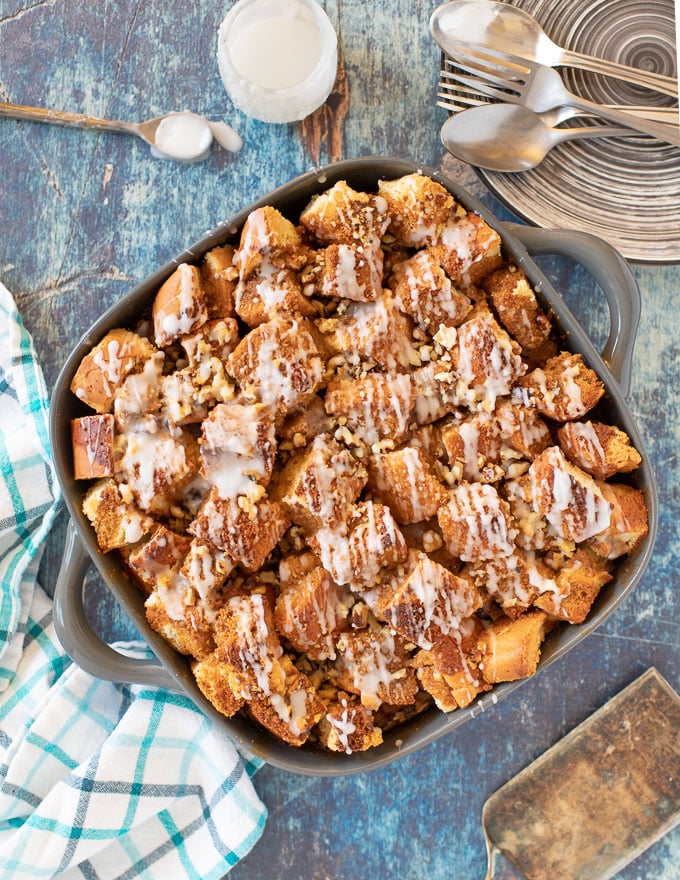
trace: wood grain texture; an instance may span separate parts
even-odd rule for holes
[[[51,385],[71,348],[96,317],[138,281],[254,199],[296,175],[340,157],[395,155],[446,170],[503,218],[511,216],[487,193],[472,169],[444,155],[438,136],[445,112],[434,106],[439,54],[429,36],[428,19],[436,3],[417,0],[327,0],[324,5],[339,34],[342,64],[330,104],[302,125],[268,125],[248,119],[233,108],[221,84],[215,60],[218,24],[233,3],[198,0],[190,5],[173,0],[36,0],[0,0],[0,99],[130,120],[149,118],[172,109],[188,109],[227,121],[243,135],[244,148],[238,155],[216,150],[205,163],[190,165],[154,160],[144,142],[122,135],[78,131],[0,119],[0,279],[14,293]],[[258,773],[256,785],[271,814],[262,841],[229,875],[237,880],[266,877],[294,880],[402,878],[406,880],[475,880],[484,874],[484,849],[480,821],[482,803],[488,795],[649,666],[654,664],[675,688],[680,688],[677,549],[680,545],[680,500],[677,457],[680,446],[680,327],[676,318],[680,267],[639,266],[634,269],[644,297],[630,400],[658,474],[662,505],[660,531],[654,560],[632,596],[597,632],[509,700],[447,738],[402,761],[368,775],[328,781],[297,777],[266,767]],[[545,259],[540,262],[599,346],[607,335],[608,316],[597,287],[581,268],[562,258]],[[680,880],[680,831],[674,831],[620,875],[626,880]],[[129,623],[94,576],[88,582],[88,606],[96,627],[110,639],[134,636]],[[53,532],[40,570],[44,585],[52,591],[61,559],[65,518],[62,514]]]

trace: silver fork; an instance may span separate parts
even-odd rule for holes
[[[454,40],[447,49],[455,65],[466,73],[447,71],[443,74],[449,79],[496,100],[521,104],[539,113],[567,106],[650,135],[675,146],[680,146],[680,129],[666,124],[633,116],[625,111],[612,109],[580,97],[570,92],[564,85],[558,72],[541,64],[491,49],[478,47]]]
[[[460,112],[471,107],[478,106],[489,103],[489,99],[481,98],[478,91],[462,86],[449,83],[444,80],[439,80],[436,105],[452,113]],[[650,107],[642,105],[604,105],[617,110],[624,111],[634,116],[650,119],[668,124],[677,125],[679,120],[679,110],[675,107]],[[551,126],[556,126],[563,122],[573,118],[589,115],[578,109],[570,106],[562,106],[540,114],[545,123]],[[446,76],[446,72],[442,70],[442,76]]]

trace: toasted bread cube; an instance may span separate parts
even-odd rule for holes
[[[290,525],[290,521],[279,504],[263,496],[255,503],[242,496],[237,500],[221,498],[217,487],[213,487],[187,530],[190,534],[208,541],[224,551],[247,571],[258,571]]]
[[[463,621],[459,637],[438,642],[434,651],[420,650],[414,659],[418,678],[421,685],[434,699],[437,706],[441,711],[448,712],[468,706],[478,695],[491,689],[491,685],[484,681],[478,666],[481,656],[476,644],[483,626],[476,618],[472,617]]]
[[[438,519],[447,548],[455,556],[464,561],[481,561],[499,556],[510,556],[514,549],[514,541],[517,531],[512,521],[509,507],[492,485],[477,483],[461,483],[450,491],[448,502],[438,510]]]
[[[114,329],[108,333],[82,360],[71,382],[71,391],[82,401],[101,415],[111,411],[116,392],[129,374],[141,372],[145,364],[154,354],[156,350],[148,340],[130,331],[122,329]]]
[[[535,409],[525,406],[519,401],[515,399],[497,401],[495,416],[503,443],[527,458],[534,458],[552,443],[550,429]]]
[[[199,268],[183,262],[160,287],[154,300],[152,312],[154,339],[158,347],[165,347],[181,336],[191,333],[208,320],[208,315],[203,282]]]
[[[388,438],[398,444],[405,436],[409,427],[411,413],[415,399],[415,390],[408,375],[402,374],[370,373],[358,379],[336,378],[329,383],[325,398],[326,413],[338,416],[344,416],[349,430],[354,436],[350,440],[358,445],[362,443],[370,446]]]
[[[508,480],[500,486],[501,495],[508,502],[513,520],[517,527],[517,534],[515,541],[518,547],[530,551],[542,551],[552,549],[559,549],[559,543],[564,544],[564,541],[547,521],[544,516],[535,509],[532,502],[531,476],[528,472],[515,479]]]
[[[333,752],[343,752],[347,754],[363,751],[379,745],[383,742],[382,730],[375,726],[373,714],[370,710],[356,702],[351,702],[348,698],[343,696],[340,700],[327,704],[325,713],[318,726],[320,743],[325,748]]]
[[[71,423],[71,433],[73,452],[73,475],[75,480],[114,476],[114,459],[113,440],[114,422],[113,417],[110,413],[73,419]]]
[[[240,343],[227,361],[228,372],[236,379],[246,397],[275,408],[283,415],[308,403],[322,384],[325,376],[325,361],[317,343],[316,328],[304,318],[279,315],[251,331]]]
[[[551,323],[539,305],[534,292],[524,271],[513,265],[508,265],[492,273],[483,280],[483,288],[487,292],[501,323],[520,345],[525,352],[530,352],[540,348],[547,340],[551,331]]]
[[[454,367],[470,394],[473,401],[484,400],[490,404],[489,408],[493,408],[497,397],[509,394],[513,385],[527,369],[520,356],[520,347],[500,326],[488,310],[479,309],[457,329],[457,342],[451,352],[451,356]]]
[[[406,639],[425,649],[431,649],[439,638],[457,634],[462,620],[472,615],[482,604],[481,596],[470,582],[456,576],[421,552],[411,550],[406,562],[388,577],[380,588],[376,608],[379,616]]]
[[[328,348],[333,354],[357,355],[363,360],[392,372],[420,365],[420,359],[413,343],[411,320],[399,310],[390,292],[386,291],[373,303],[352,303],[341,317],[327,319],[318,324]]]
[[[235,259],[241,282],[247,281],[266,262],[277,268],[301,269],[309,258],[307,249],[303,245],[302,238],[297,228],[275,208],[271,206],[265,206],[251,211],[242,229],[239,246]]]
[[[180,653],[201,660],[210,656],[215,648],[215,643],[211,621],[212,615],[201,605],[191,605],[192,594],[187,588],[186,583],[176,570],[159,576],[158,586],[147,598],[145,604],[145,613],[148,624]]]
[[[347,243],[349,244],[332,244],[325,247],[321,281],[321,295],[362,302],[370,302],[375,300],[382,294],[383,269],[384,265],[383,252],[379,247]]]
[[[471,415],[460,421],[449,421],[441,425],[441,438],[451,466],[461,478],[468,481],[495,482],[503,475],[503,470],[489,466],[499,462],[502,445],[501,431],[494,412],[489,413],[483,411]]]
[[[192,670],[197,684],[204,695],[217,710],[228,717],[232,717],[243,706],[245,701],[243,697],[238,691],[238,687],[235,683],[236,675],[231,665],[219,659],[214,652],[205,658],[192,664]]]
[[[420,452],[422,457],[429,465],[432,470],[436,473],[437,466],[438,462],[444,458],[445,452],[441,437],[441,430],[439,424],[428,424],[412,429],[406,442],[407,446],[417,448]]]
[[[555,589],[543,592],[534,602],[535,606],[545,611],[552,617],[574,624],[581,624],[588,615],[593,603],[603,586],[612,580],[611,563],[599,556],[586,545],[580,545],[573,555],[555,575]]]
[[[278,434],[282,440],[293,442],[296,447],[301,447],[306,445],[318,435],[327,432],[331,429],[331,419],[326,413],[323,400],[318,396],[314,396],[308,404],[303,409],[288,416],[279,428]]]
[[[320,568],[321,564],[317,556],[310,549],[298,554],[291,554],[283,557],[279,564],[279,575],[280,587],[282,591],[287,590],[316,568]]]
[[[274,420],[271,411],[262,404],[246,405],[233,403],[216,405],[202,424],[200,447],[203,475],[207,481],[215,486],[220,497],[227,499],[239,496],[258,496],[262,493],[256,487],[267,487],[271,476],[277,449]]]
[[[121,473],[132,491],[138,506],[143,510],[156,515],[169,515],[171,507],[181,498],[184,490],[198,474],[200,461],[198,445],[194,437],[185,428],[171,432],[167,429],[161,429],[154,433],[139,431],[131,432],[126,437],[126,444],[120,463]]]
[[[561,537],[577,542],[591,538],[610,526],[612,505],[592,477],[568,461],[559,447],[551,445],[532,462],[530,470],[532,505],[552,526]]]
[[[302,286],[296,273],[289,269],[277,267],[265,260],[247,280],[239,282],[235,294],[236,312],[243,321],[251,327],[265,323],[279,313],[295,314],[310,317],[317,315],[317,310],[313,302],[302,293]]]
[[[345,181],[339,181],[324,193],[314,196],[300,216],[300,223],[312,237],[325,244],[344,244],[374,248],[379,246],[380,239],[386,228],[388,220],[385,201],[363,192],[358,192],[349,187]]]
[[[189,588],[194,592],[204,607],[215,611],[221,603],[220,591],[234,568],[234,562],[228,554],[220,550],[210,543],[200,538],[193,538],[181,563],[180,573],[185,579]]]
[[[142,537],[153,529],[156,524],[152,519],[134,506],[131,494],[129,498],[124,499],[119,486],[113,479],[104,478],[89,489],[83,500],[82,510],[94,527],[99,547],[104,553],[138,542]]]
[[[396,266],[391,284],[395,299],[400,309],[410,316],[422,327],[434,335],[442,325],[458,327],[468,315],[472,307],[470,300],[463,292],[456,289],[432,253],[428,251],[420,251],[413,256]]]
[[[190,548],[191,540],[187,537],[170,530],[160,524],[154,531],[148,540],[134,550],[128,558],[127,563],[136,580],[147,593],[152,592],[159,582],[159,576],[167,575],[170,570],[178,570]]]
[[[370,586],[373,580],[384,568],[389,569],[406,559],[408,551],[404,538],[390,511],[386,506],[368,501],[356,505],[352,518],[336,530],[325,528],[319,530],[309,538],[309,544],[319,557],[324,568],[328,571],[335,582],[342,585],[351,583],[353,588],[360,589]]]
[[[369,488],[376,499],[390,508],[396,520],[402,524],[414,523],[426,520],[435,515],[440,505],[444,503],[447,497],[447,492],[431,471],[426,459],[416,447],[405,447],[399,450],[372,455],[369,459]]]
[[[377,709],[383,702],[395,705],[408,705],[414,702],[418,687],[417,682],[404,641],[400,635],[391,633],[386,626],[377,631],[369,629],[356,632],[343,633],[337,641],[338,658],[335,662],[339,686],[350,693],[360,696],[362,705],[370,709]]]
[[[597,479],[604,480],[617,473],[626,473],[638,468],[642,457],[632,445],[629,436],[617,427],[595,422],[569,422],[561,426],[557,432],[558,442],[568,458],[574,463]]]
[[[325,527],[333,529],[350,516],[353,505],[367,482],[366,469],[343,447],[330,435],[318,435],[308,447],[292,457],[280,472],[272,497],[279,501],[292,521],[308,532],[313,532]]]
[[[441,184],[422,174],[412,173],[393,180],[381,180],[378,184],[379,195],[386,200],[389,219],[388,231],[400,245],[419,248],[434,244],[439,238],[451,215],[464,215],[464,210],[457,205],[453,197]]]
[[[424,365],[410,374],[415,391],[415,398],[413,410],[413,419],[417,425],[423,426],[429,425],[456,411],[459,401],[456,389],[456,378],[444,367],[437,362]]]
[[[443,268],[456,287],[466,289],[478,284],[489,274],[502,264],[501,245],[500,235],[493,229],[477,214],[470,212],[461,217],[457,216],[450,218],[432,249],[432,253]]]
[[[235,248],[231,245],[217,246],[206,253],[200,266],[200,270],[203,283],[206,304],[209,320],[216,319],[230,318],[235,314],[234,305],[234,294],[238,276],[238,270],[234,264]]]
[[[196,372],[193,368],[189,367],[159,377],[159,391],[161,408],[171,423],[175,425],[186,425],[198,423],[207,417],[209,409],[208,402],[212,402],[212,395],[208,393],[206,389],[198,384]]]
[[[127,376],[116,391],[113,405],[115,424],[118,431],[141,430],[155,423],[162,406],[161,393],[161,381],[165,357],[162,352],[155,352],[144,364],[142,369]]]
[[[180,341],[191,366],[198,367],[214,358],[224,361],[236,347],[239,341],[239,328],[236,319],[229,317],[208,320],[196,331],[182,337]]]
[[[486,560],[475,564],[472,570],[478,583],[500,606],[509,617],[516,617],[527,610],[543,592],[554,592],[557,588],[554,578],[554,574],[544,562],[533,553],[517,549],[510,555]]]
[[[564,422],[580,419],[595,406],[604,394],[604,385],[599,379],[594,371],[585,365],[580,354],[562,353],[548,360],[543,368],[537,368],[519,380],[517,390],[522,396],[527,404],[535,406],[540,413],[558,422]]]
[[[483,654],[483,661],[479,667],[486,682],[493,684],[505,681],[513,681],[532,676],[536,671],[540,656],[540,648],[546,633],[547,614],[540,610],[533,610],[522,616],[512,619],[502,617],[490,624],[480,635],[478,644]]]
[[[321,566],[317,566],[283,591],[276,600],[274,615],[276,628],[279,634],[287,639],[295,650],[306,654],[311,660],[335,659],[335,640],[339,634],[350,627],[349,615],[352,602],[348,589],[335,584],[330,575]]]
[[[612,560],[626,554],[632,553],[648,532],[648,519],[646,503],[643,492],[626,484],[597,482],[605,500],[611,505],[611,517],[609,526],[592,537],[589,543],[595,552],[607,559]]]

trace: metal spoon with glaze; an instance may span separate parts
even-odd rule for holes
[[[603,125],[564,129],[554,128],[546,124],[538,114],[521,105],[498,103],[476,107],[456,113],[445,122],[441,131],[441,142],[452,155],[472,165],[489,170],[508,172],[516,172],[528,170],[539,164],[553,147],[564,141],[597,137],[602,138],[640,135],[630,129]]]
[[[119,132],[135,135],[149,144],[156,155],[186,162],[200,161],[208,156],[214,136],[224,148],[235,150],[240,149],[240,138],[229,128],[234,137],[230,143],[224,132],[227,127],[222,123],[212,123],[204,117],[187,111],[169,113],[153,119],[138,123],[108,120],[87,115],[0,102],[0,116],[16,118],[71,127]]]
[[[674,97],[678,97],[678,84],[675,78],[565,49],[554,43],[531,15],[522,9],[504,3],[487,0],[450,0],[435,10],[430,19],[430,31],[441,49],[446,52],[450,40],[459,40],[513,54],[553,67],[568,66],[614,77]]]

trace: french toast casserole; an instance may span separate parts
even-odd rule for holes
[[[444,713],[464,707],[498,684],[534,674],[545,635],[554,627],[583,623],[618,559],[632,551],[649,531],[645,496],[626,479],[642,460],[625,432],[597,415],[605,386],[580,355],[568,351],[523,270],[503,255],[500,234],[430,177],[415,173],[380,182],[374,192],[357,191],[341,180],[311,199],[300,215],[289,219],[271,205],[252,210],[234,243],[214,247],[195,264],[182,263],[158,289],[151,310],[133,326],[111,330],[81,361],[70,389],[93,412],[72,421],[74,477],[91,481],[82,505],[104,553],[120,553],[129,576],[144,591],[147,623],[190,661],[197,685],[219,713],[244,714],[285,743],[350,754],[381,744],[383,732],[435,705]]]

